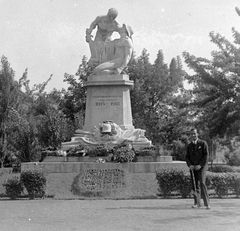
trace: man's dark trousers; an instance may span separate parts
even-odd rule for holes
[[[198,171],[194,170],[193,171],[194,175],[196,184],[196,188],[197,192],[200,196],[200,198],[202,198],[204,202],[204,206],[208,206],[209,204],[209,200],[208,193],[206,185],[206,168],[203,168]],[[196,206],[197,202],[197,198],[195,194],[194,196],[194,203]],[[192,184],[192,188],[194,191],[193,177],[191,177]]]

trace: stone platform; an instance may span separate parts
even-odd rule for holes
[[[170,162],[140,162],[132,163],[134,162],[128,163],[105,163],[83,162],[34,162],[22,163],[21,166],[21,171],[30,170],[30,169],[41,170],[45,171],[49,173],[79,173],[86,170],[91,169],[119,169],[124,170],[130,173],[155,173],[157,168],[162,168],[171,167],[175,168],[186,169],[187,171],[187,166],[185,162],[181,161],[174,161]]]

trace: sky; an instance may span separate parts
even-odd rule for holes
[[[64,77],[64,73],[75,74],[79,66],[84,55],[90,58],[90,54],[89,47],[85,40],[85,31],[96,17],[100,15],[106,15],[109,8],[116,8],[118,11],[117,23],[121,24],[125,23],[131,26],[134,32],[133,36],[134,48],[137,58],[141,55],[142,50],[145,48],[149,54],[150,62],[153,63],[159,50],[163,51],[165,63],[170,64],[171,59],[177,56],[181,56],[182,52],[186,51],[193,55],[198,57],[211,58],[211,51],[218,49],[210,40],[209,33],[212,31],[219,33],[231,41],[233,41],[231,28],[234,27],[240,32],[240,18],[235,11],[235,7],[240,8],[240,0],[117,0],[0,0],[0,56],[6,56],[12,68],[15,72],[15,80],[21,78],[25,69],[28,68],[28,78],[30,81],[30,86],[44,82],[53,74],[52,80],[48,84],[46,90],[50,91],[54,88],[58,89],[67,88],[67,84],[63,82]],[[115,33],[114,37],[119,37]]]

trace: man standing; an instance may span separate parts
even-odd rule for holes
[[[202,197],[204,202],[204,206],[206,206],[206,209],[210,209],[209,198],[206,185],[205,183],[206,179],[206,174],[208,159],[209,154],[208,149],[208,147],[207,142],[198,138],[198,133],[196,128],[194,128],[190,130],[190,135],[191,143],[188,144],[186,154],[186,162],[189,168],[191,177],[192,187],[196,191],[199,196],[198,198],[196,194],[194,194],[194,204],[191,208],[199,208],[200,206],[200,201],[197,199]]]

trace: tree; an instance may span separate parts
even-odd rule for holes
[[[134,89],[131,92],[131,101],[134,123],[135,127],[139,127],[146,130],[146,135],[155,143],[167,143],[166,132],[166,127],[169,122],[172,115],[173,108],[176,108],[177,100],[176,101],[177,95],[176,94],[182,86],[184,72],[182,71],[182,67],[180,57],[173,59],[170,65],[170,70],[167,64],[164,63],[164,56],[162,51],[158,52],[154,65],[149,62],[149,55],[145,48],[138,59],[134,59],[128,69],[130,77],[135,83]]]
[[[151,74],[151,65],[149,61],[149,54],[148,54],[146,49],[142,50],[142,55],[138,58],[133,57],[133,58],[128,68],[127,73],[129,75],[130,79],[134,81],[134,89],[130,92],[133,121],[134,126],[139,128],[146,129],[145,122],[145,116],[147,112],[148,98],[145,94],[146,94],[145,79],[147,79]]]
[[[56,148],[60,146],[62,142],[70,140],[74,133],[74,130],[71,121],[65,117],[61,110],[58,109],[64,97],[65,91],[57,91],[55,88],[52,92],[48,93],[45,92],[45,88],[47,84],[51,79],[52,75],[49,78],[49,79],[41,84],[35,85],[31,90],[29,86],[29,81],[27,78],[27,69],[23,76],[20,80],[22,86],[24,86],[26,94],[28,98],[27,110],[25,110],[25,114],[29,125],[29,129],[24,129],[29,132],[27,133],[24,131],[18,130],[18,132],[22,134],[22,137],[24,137],[26,142],[29,141],[29,145],[24,146],[31,148],[31,136],[36,140],[32,143],[37,147],[46,148],[50,146]],[[23,152],[21,156],[26,156],[27,150],[24,150],[25,154]],[[28,160],[26,161],[31,161],[30,154]]]
[[[37,138],[37,131],[34,125],[33,121],[28,121],[27,117],[23,114],[21,115],[18,111],[14,110],[11,110],[10,115],[10,119],[11,123],[8,124],[9,135],[8,138],[8,146],[14,151],[15,155],[20,162],[25,162],[38,161],[40,157],[41,147]]]
[[[218,46],[219,50],[212,52],[212,60],[208,60],[204,58],[197,58],[187,52],[182,53],[185,61],[191,69],[195,71],[195,74],[187,76],[187,79],[194,84],[193,94],[194,100],[191,105],[198,123],[201,126],[205,126],[209,128],[209,134],[210,138],[219,136],[222,137],[227,134],[237,135],[240,125],[240,58],[240,35],[234,28],[232,29],[234,40],[234,45],[224,37],[217,33],[211,32],[210,35],[211,41]],[[236,8],[237,13],[239,14],[238,8]]]
[[[172,92],[175,93],[179,90],[183,90],[183,76],[185,75],[185,71],[184,73],[182,63],[180,56],[177,56],[177,58],[173,58],[171,61],[169,68],[169,72],[170,72],[169,76],[171,83],[172,89],[173,87]]]
[[[19,87],[16,81],[14,81],[14,72],[10,66],[9,62],[5,56],[2,56],[1,60],[0,81],[0,164],[2,168],[3,164],[5,158],[7,154],[7,144],[8,144],[7,140],[10,133],[9,129],[8,128],[10,122],[11,124],[11,119],[10,115],[11,111],[15,109],[18,105]]]
[[[43,115],[39,115],[37,119],[37,126],[36,126],[38,130],[37,136],[40,144],[44,147],[48,147],[59,148],[62,142],[71,140],[70,139],[74,133],[74,128],[68,119],[67,120],[62,112],[52,107],[48,106],[48,107],[44,114]]]
[[[70,85],[69,86],[67,90],[64,94],[64,96],[60,103],[59,108],[66,116],[66,118],[70,119],[73,123],[73,124],[77,124],[79,121],[81,125],[77,125],[79,129],[79,126],[83,125],[83,119],[85,114],[86,102],[86,89],[87,88],[83,87],[83,83],[88,78],[86,77],[90,75],[91,68],[87,66],[87,60],[85,56],[84,56],[82,60],[82,63],[80,64],[76,74],[74,75],[69,74],[65,73],[64,77],[64,81],[68,83]]]

